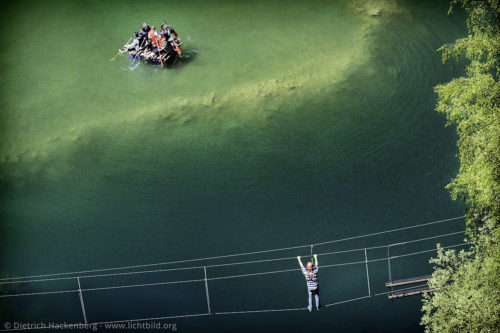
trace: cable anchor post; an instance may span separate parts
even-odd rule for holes
[[[82,312],[85,324],[88,324],[85,308],[84,303],[82,292],[81,288],[80,279],[79,277],[76,277],[78,285],[78,289],[80,301]]]
[[[206,295],[207,301],[208,315],[210,315],[212,314],[210,304],[209,292],[208,285],[208,281],[207,277],[206,266],[203,266],[204,272],[204,279],[205,283]]]
[[[365,261],[366,269],[367,282],[368,290],[368,296],[372,297],[371,296],[371,291],[369,275],[368,265],[367,250],[368,249],[364,248]]]
[[[391,245],[390,244],[386,246],[387,251],[387,255],[388,269],[388,274],[389,280],[391,283],[391,292],[393,291],[392,282],[392,275],[391,264],[390,249]]]

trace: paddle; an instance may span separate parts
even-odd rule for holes
[[[113,57],[112,61],[115,61],[119,54],[121,53],[120,50],[119,50],[117,54]],[[127,42],[131,42],[129,41],[134,37],[131,37],[125,44],[125,45],[129,43]]]
[[[130,66],[134,66],[133,65],[139,53],[140,49],[145,41],[146,41],[146,39],[145,37],[141,44],[139,48],[137,49],[133,60],[131,64],[130,65]]]
[[[156,44],[157,48],[161,63],[163,69],[164,65],[163,60],[160,53],[160,48],[158,40],[158,37],[156,40]]]
[[[181,51],[179,47],[179,44],[176,44],[174,39],[172,37],[173,42],[172,40],[172,45],[174,45],[177,53],[178,53],[179,56],[181,56]]]

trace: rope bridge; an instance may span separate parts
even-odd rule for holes
[[[300,272],[300,268],[276,270],[233,275],[209,276],[206,271],[211,268],[277,262],[291,260],[295,260],[297,256],[284,257],[215,264],[200,265],[185,267],[161,268],[155,267],[231,258],[290,250],[294,250],[315,247],[412,229],[463,219],[464,216],[452,218],[399,228],[312,244],[226,255],[138,265],[114,267],[70,272],[1,278],[0,285],[20,285],[28,283],[51,281],[75,280],[76,289],[23,293],[6,294],[0,295],[3,299],[15,297],[70,293],[78,294],[84,322],[91,325],[158,320],[216,315],[245,314],[270,312],[307,311],[306,307],[297,308],[263,309],[240,311],[213,312],[210,304],[209,281],[236,279],[247,277],[261,276],[294,272]],[[84,292],[181,284],[198,283],[204,283],[207,311],[202,313],[188,314],[151,318],[144,318],[97,322],[89,322],[85,307]],[[455,231],[423,238],[407,240],[396,243],[330,252],[317,252],[318,256],[325,257],[341,254],[358,252],[363,254],[364,260],[351,261],[324,265],[320,265],[321,269],[325,268],[364,264],[366,272],[367,295],[322,305],[328,307],[361,300],[376,296],[387,295],[394,291],[373,294],[371,289],[369,267],[370,263],[387,261],[389,280],[392,281],[391,266],[391,260],[427,253],[434,252],[436,248],[422,250],[394,256],[390,256],[390,247],[421,242],[429,240],[463,234],[465,230]],[[150,283],[130,284],[91,288],[82,288],[81,280],[104,277],[129,276],[163,272],[184,271],[190,270],[203,272],[203,278]],[[367,251],[384,248],[387,250],[387,256],[380,258],[368,259]],[[444,249],[460,247],[466,245],[465,242],[442,247]],[[141,269],[133,271],[120,272],[120,270]],[[397,289],[402,291],[416,287]],[[19,329],[1,330],[2,331],[10,331]],[[416,286],[422,287],[427,285]]]

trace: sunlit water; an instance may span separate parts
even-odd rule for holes
[[[20,276],[159,262],[308,244],[462,215],[462,207],[451,201],[444,187],[457,171],[454,129],[444,128],[445,120],[433,110],[436,99],[432,87],[462,73],[461,66],[443,65],[436,48],[465,34],[462,15],[447,17],[447,1],[317,1],[189,1],[137,2],[60,1],[11,3],[2,13],[1,67],[2,97],[0,146],[2,276]],[[321,313],[291,312],[175,319],[179,329],[289,331],[309,329],[324,331],[419,331],[420,297],[391,301],[381,296],[327,308]],[[206,312],[205,284],[181,285],[84,293],[89,321],[121,320]],[[210,282],[212,312],[303,307],[307,303],[303,277],[297,273]],[[122,56],[113,62],[111,58],[143,21],[158,25],[164,20],[174,26],[183,40],[183,59],[167,70]],[[77,294],[1,298],[2,321],[35,320],[78,322],[83,320]],[[365,266],[324,269],[320,275],[323,304],[364,296],[367,292]],[[460,230],[461,221],[316,249],[323,252],[382,244]],[[83,288],[203,278],[201,271],[83,280]],[[393,279],[421,275],[431,272],[427,254],[392,263]],[[296,260],[270,264],[207,270],[209,277],[295,268]],[[76,288],[73,281],[2,287],[3,292],[31,292]],[[386,262],[370,264],[372,293],[384,292],[388,274]],[[418,246],[393,248],[395,255],[434,247],[435,240]],[[298,250],[246,258],[252,260],[308,254]],[[359,253],[341,258],[320,258],[322,264],[364,259]],[[441,240],[445,245],[460,242],[461,236]],[[374,258],[384,256],[386,251],[368,253]]]

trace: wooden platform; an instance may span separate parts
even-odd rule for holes
[[[388,295],[388,298],[391,299],[399,298],[408,296],[412,296],[421,294],[434,291],[436,289],[432,289],[427,286],[425,287],[416,288],[412,289],[408,289],[399,291],[396,291]]]
[[[386,287],[393,287],[410,284],[418,283],[427,281],[433,276],[431,275],[424,275],[426,276],[422,276],[404,279],[396,280],[388,282],[385,283]]]

